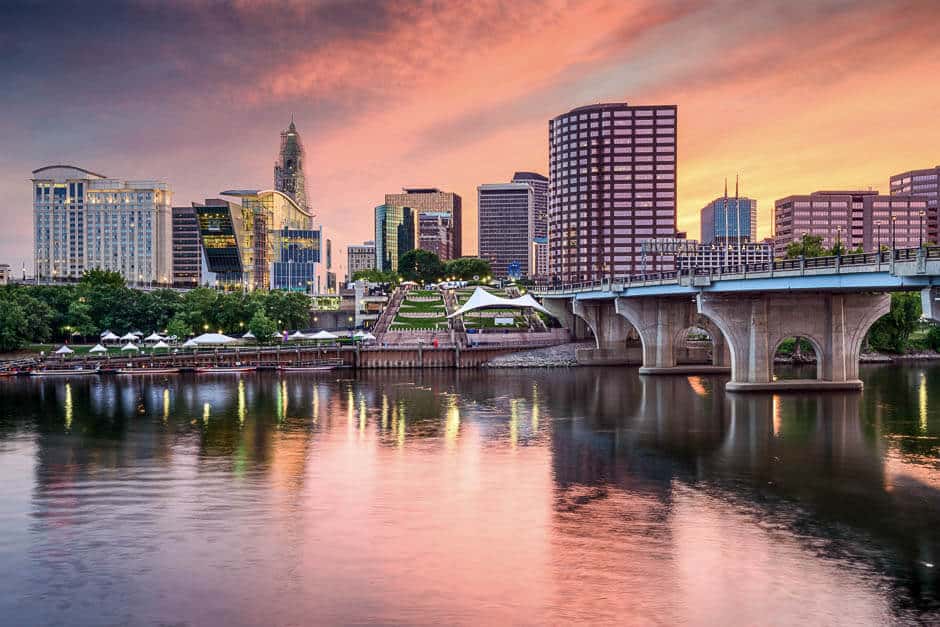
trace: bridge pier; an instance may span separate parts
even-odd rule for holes
[[[611,300],[589,301],[574,299],[572,303],[572,311],[574,315],[584,321],[593,333],[596,346],[592,348],[577,349],[577,363],[584,365],[621,365],[638,363],[641,356],[626,343],[634,337],[634,329],[626,320],[617,314]]]
[[[555,318],[559,321],[562,326],[569,331],[572,340],[582,340],[590,337],[591,332],[584,320],[574,314],[572,308],[573,299],[569,297],[559,298],[552,298],[546,297],[542,299],[542,304],[550,313]]]
[[[729,391],[747,391],[799,389],[861,389],[862,383],[858,378],[858,361],[862,343],[871,325],[890,310],[890,294],[840,293],[766,293],[746,297],[703,293],[699,292],[697,299],[698,312],[710,318],[721,330],[728,341],[731,355],[731,380],[726,387]],[[790,337],[803,337],[813,344],[817,354],[817,380],[773,380],[773,360],[778,344]]]
[[[639,374],[692,374],[725,373],[730,370],[730,357],[725,340],[719,328],[704,316],[699,315],[693,300],[686,298],[628,298],[620,297],[615,299],[615,310],[637,330],[642,344],[642,366]],[[700,328],[706,332],[712,341],[712,364],[692,364],[678,365],[677,349],[690,328]]]

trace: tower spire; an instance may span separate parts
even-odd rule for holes
[[[727,199],[728,195],[728,184],[727,177],[725,177],[724,182],[724,198]]]
[[[739,195],[739,176],[740,175],[736,174],[735,193],[735,199],[738,199]]]

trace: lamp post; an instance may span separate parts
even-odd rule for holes
[[[919,229],[919,247],[923,248],[924,242],[924,223],[925,211],[920,209],[919,214],[919,218],[920,222]]]

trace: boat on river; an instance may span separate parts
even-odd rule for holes
[[[161,375],[178,374],[181,369],[173,367],[167,368],[155,368],[121,368],[117,369],[116,374],[127,375]]]
[[[71,369],[51,369],[33,370],[29,372],[29,376],[36,377],[60,377],[96,375],[98,369],[76,368]]]
[[[284,372],[309,372],[328,371],[333,369],[336,367],[328,364],[322,365],[309,365],[287,366],[282,366],[278,369]]]
[[[217,373],[221,374],[228,373],[238,373],[251,372],[255,371],[255,366],[216,366],[214,367],[198,367],[195,369],[196,373],[204,374],[209,373]]]

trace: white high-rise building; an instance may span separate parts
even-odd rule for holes
[[[53,165],[34,170],[32,180],[34,204],[34,271],[38,279],[78,279],[86,270],[101,269],[119,272],[131,284],[169,284],[172,280],[171,252],[172,230],[172,194],[166,182],[154,180],[132,181],[112,179],[75,166]]]

